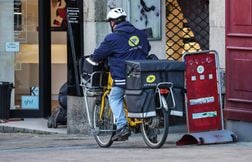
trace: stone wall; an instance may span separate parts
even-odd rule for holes
[[[218,52],[220,61],[220,66],[223,68],[225,68],[225,0],[210,0],[209,12],[209,16],[210,34],[210,48],[211,50],[215,50]]]
[[[89,56],[100,43],[104,38],[104,36],[110,32],[110,28],[108,23],[106,21],[105,23],[106,13],[109,9],[109,7],[120,7],[124,8],[130,17],[128,0],[95,0],[97,1],[89,0],[84,0],[84,54]],[[152,47],[150,53],[152,53],[157,54],[159,58],[166,58],[165,53],[165,47],[166,43],[165,39],[165,30],[161,30],[162,37],[161,35],[161,40],[150,41],[150,43]],[[165,29],[165,1],[162,1],[161,25],[161,29]]]
[[[14,83],[14,74],[15,70],[14,69],[15,53],[13,52],[6,52],[5,49],[5,43],[8,42],[13,42],[14,40],[14,30],[13,32],[14,27],[13,5],[13,1],[6,0],[2,0],[1,2],[0,0],[0,21],[1,19],[0,28],[0,81],[4,81]],[[12,97],[11,106],[12,108],[14,105],[14,93],[12,93]],[[9,21],[12,20],[13,20],[13,21]]]

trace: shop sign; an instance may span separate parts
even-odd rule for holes
[[[21,105],[22,109],[29,109],[38,110],[39,108],[39,106],[38,102],[39,104],[38,96],[22,96],[21,101],[22,99],[22,103]]]
[[[39,87],[33,86],[35,87],[31,87],[30,92],[31,90],[31,95],[34,96],[38,96],[39,94]]]
[[[18,42],[6,42],[5,45],[5,51],[8,52],[19,52],[20,48],[20,43]]]

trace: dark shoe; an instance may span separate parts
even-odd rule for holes
[[[127,125],[123,127],[117,130],[116,129],[116,134],[110,139],[113,141],[123,141],[128,139],[128,138],[131,134],[131,132],[128,126]]]

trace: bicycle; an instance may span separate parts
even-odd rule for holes
[[[105,148],[111,146],[114,141],[110,140],[115,133],[116,129],[115,120],[112,112],[109,105],[108,98],[109,93],[111,89],[112,84],[112,80],[110,74],[106,72],[102,71],[96,71],[90,74],[84,74],[90,76],[86,80],[82,77],[81,81],[81,85],[84,90],[84,97],[86,108],[88,121],[90,126],[94,131],[94,137],[98,145]],[[174,84],[171,82],[159,82],[155,88],[155,109],[156,115],[151,117],[132,118],[127,116],[128,124],[132,132],[137,133],[142,133],[144,141],[148,147],[153,148],[158,148],[162,147],[166,140],[168,135],[169,123],[169,118],[170,110],[175,107],[175,102],[172,89]],[[89,108],[88,101],[87,97],[92,97],[96,97],[96,101],[92,109],[92,120],[89,114]],[[127,105],[124,99],[124,109],[127,115]],[[168,101],[171,101],[171,104],[168,104]],[[104,82],[105,79],[108,82]],[[96,83],[94,83],[96,79]]]

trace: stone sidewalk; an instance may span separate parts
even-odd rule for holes
[[[0,122],[0,132],[5,133],[26,133],[45,134],[50,134],[54,133],[63,134],[67,134],[67,126],[61,125],[58,126],[58,128],[47,128],[47,119],[43,118],[23,118],[25,119],[10,121],[4,122]],[[170,132],[176,133],[181,132],[186,132],[186,126],[184,125],[180,125],[178,126],[172,126],[169,128]]]
[[[124,162],[165,162],[169,161],[176,162],[185,162],[189,161],[192,162],[196,161],[205,162],[248,162],[252,160],[252,142],[240,142],[223,144],[207,145],[190,145],[176,146],[176,141],[180,138],[182,134],[174,133],[169,134],[166,142],[162,148],[158,149],[151,149],[146,146],[141,135],[142,134],[133,134],[128,141],[122,142],[114,142],[112,146],[108,148],[100,148],[96,143],[93,137],[89,136],[57,134],[41,134],[19,133],[0,133],[0,161],[3,162],[49,162],[101,162],[99,161],[106,162],[117,161]]]
[[[105,162],[117,161],[124,162],[132,161],[143,162],[160,162],[174,161],[177,162],[189,161],[212,162],[247,162],[252,160],[252,142],[240,142],[220,144],[198,145],[185,145],[177,146],[176,142],[185,134],[186,128],[185,126],[172,126],[169,132],[167,140],[161,149],[151,149],[145,144],[141,134],[133,134],[128,141],[122,142],[114,142],[112,146],[108,148],[100,148],[96,143],[92,136],[82,135],[68,135],[66,127],[60,127],[56,129],[52,128],[47,128],[47,119],[25,119],[22,121],[12,121],[4,123],[0,123],[0,132],[6,132],[4,133],[0,133],[0,162],[45,162],[43,161],[51,162],[93,162],[91,161],[98,162],[102,161]]]
[[[57,128],[47,128],[47,119],[41,118],[23,118],[25,119],[15,120],[12,121],[12,120],[0,123],[0,132],[7,133],[19,133],[17,132],[24,133],[28,133],[45,134],[49,134],[56,133],[63,134],[67,134],[67,130],[66,126],[60,126]]]

